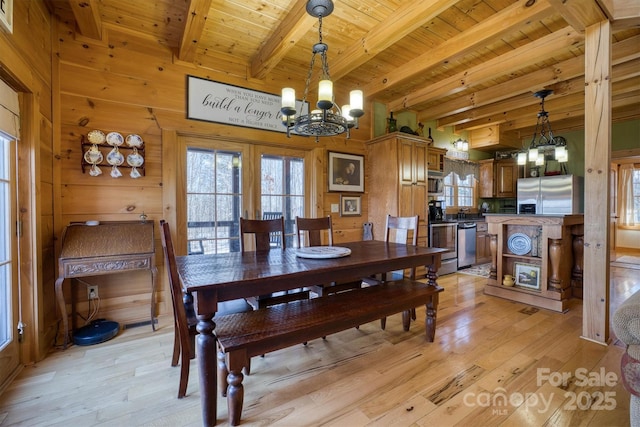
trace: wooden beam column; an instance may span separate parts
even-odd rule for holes
[[[585,48],[585,194],[583,313],[583,338],[606,345],[609,338],[609,293],[610,277],[609,234],[608,219],[610,210],[609,167],[611,156],[611,48],[612,38],[610,21],[604,21],[586,27]]]

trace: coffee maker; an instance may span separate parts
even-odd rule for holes
[[[440,221],[444,219],[443,216],[442,204],[443,202],[439,200],[432,200],[428,202],[429,212],[429,220],[432,221]]]

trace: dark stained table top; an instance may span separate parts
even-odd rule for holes
[[[309,285],[359,277],[417,266],[434,264],[439,268],[439,257],[443,249],[404,245],[372,240],[338,244],[351,250],[351,254],[345,257],[326,259],[309,259],[296,256],[296,248],[278,249],[265,252],[230,253],[211,255],[194,255],[177,257],[177,266],[185,291],[189,292],[206,291],[215,291],[219,301],[239,298]]]

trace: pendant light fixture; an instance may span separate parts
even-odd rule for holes
[[[533,136],[528,149],[524,152],[518,153],[517,160],[519,165],[524,165],[527,161],[535,163],[538,166],[544,165],[547,151],[553,150],[555,159],[560,163],[566,163],[568,160],[568,152],[566,148],[566,140],[562,137],[554,137],[548,117],[548,113],[544,108],[544,99],[554,92],[551,90],[541,90],[533,94],[540,99],[541,110],[537,115],[537,121]]]
[[[281,110],[283,118],[283,123],[287,128],[287,136],[290,137],[290,132],[293,128],[297,134],[308,136],[315,136],[317,141],[320,136],[335,136],[346,132],[349,139],[349,129],[358,126],[357,120],[364,114],[363,105],[363,91],[354,89],[350,93],[350,104],[343,105],[341,109],[334,103],[333,84],[330,77],[326,53],[329,47],[322,41],[322,19],[332,13],[334,8],[333,0],[308,0],[306,10],[309,15],[318,18],[319,41],[313,46],[311,60],[304,91],[302,102],[302,111],[297,116],[295,92],[294,88],[283,88]],[[317,109],[304,113],[313,71],[313,67],[318,53],[320,55],[322,70],[318,87],[318,94]]]

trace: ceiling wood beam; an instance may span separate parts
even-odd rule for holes
[[[522,29],[535,21],[547,16],[552,12],[552,8],[547,1],[536,1],[532,6],[528,7],[522,2],[518,2],[506,8],[458,35],[444,42],[396,70],[391,74],[381,76],[375,79],[363,89],[368,96],[374,96],[383,91],[429,69],[460,57],[476,49],[480,46],[484,46],[515,29]]]
[[[617,30],[628,28],[636,28],[640,26],[640,2],[637,0],[613,0],[613,18],[612,27]],[[604,11],[607,11],[606,4],[610,2],[601,1]]]
[[[313,26],[317,19],[309,15],[306,11],[306,6],[307,0],[298,0],[293,6],[291,10],[278,26],[272,35],[251,61],[250,68],[251,77],[258,79],[264,79],[269,72],[283,59],[290,50]]]
[[[565,132],[571,130],[584,129],[585,111],[584,92],[579,92],[565,97],[553,104],[546,102],[545,109],[550,112],[550,120],[553,132],[557,135],[561,132]],[[614,90],[612,100],[612,105],[615,111],[614,117],[616,121],[628,120],[640,117],[640,110],[637,109],[640,93],[636,88],[640,86],[640,78],[634,78],[613,85]],[[499,122],[501,131],[509,135],[519,135],[526,137],[534,133],[537,114],[539,107],[531,106],[509,112],[506,116],[507,120]]]
[[[182,33],[178,54],[178,59],[188,62],[193,62],[195,58],[198,44],[202,36],[203,31],[210,8],[212,0],[189,0],[188,5],[187,14],[185,18],[185,26]]]
[[[332,79],[338,80],[362,65],[418,28],[432,20],[444,11],[455,5],[460,0],[436,0],[434,1],[404,2],[404,5],[371,30],[360,40],[342,51],[332,62]]]
[[[507,75],[539,62],[541,57],[551,56],[561,48],[582,43],[584,37],[570,27],[562,29],[500,56],[488,60],[468,70],[457,74],[433,84],[417,90],[410,94],[394,100],[387,104],[387,110],[392,111],[399,111],[403,109],[414,109],[418,104],[431,102],[450,95],[467,90],[475,86],[480,85],[501,75]],[[465,105],[459,108],[472,108],[476,105],[471,95],[463,98]],[[422,121],[438,117],[438,115],[428,117],[429,110],[421,120]]]
[[[457,98],[430,108],[418,114],[418,121],[425,121],[437,119],[439,128],[446,126],[459,125],[477,118],[481,114],[477,108],[501,101],[518,93],[530,95],[541,88],[561,88],[560,82],[583,76],[584,72],[584,55],[561,62],[549,67],[492,87]],[[629,78],[640,71],[640,65],[637,60],[640,56],[640,51],[637,47],[640,43],[640,36],[636,36],[614,44],[612,64],[614,65],[614,78],[619,79]],[[506,104],[501,108],[507,108]]]
[[[573,79],[584,75],[584,56],[580,56],[501,84],[432,107],[418,114],[418,121],[438,120],[438,128],[446,126],[456,125],[456,129],[463,130],[469,127],[482,127],[477,125],[477,120],[528,105],[535,105],[539,101],[530,95],[537,90],[547,87],[556,91],[556,95],[566,92],[568,87],[579,88],[580,82],[561,83],[563,81]],[[612,64],[614,64],[613,73],[613,78],[617,81],[634,77],[640,69],[638,62],[640,52],[637,47],[640,43],[640,36],[636,36],[614,44]],[[526,94],[525,98],[515,97],[503,102],[498,102],[505,99],[506,92],[510,97],[517,93]],[[461,108],[466,108],[464,111],[457,113]],[[474,101],[469,101],[470,96]],[[465,103],[469,108],[464,107]]]
[[[102,36],[102,25],[98,0],[68,0],[73,13],[78,29],[82,35],[97,40],[101,40]]]
[[[560,13],[566,22],[579,32],[584,33],[586,28],[589,26],[608,19],[608,18],[595,0],[548,0],[557,12]]]

